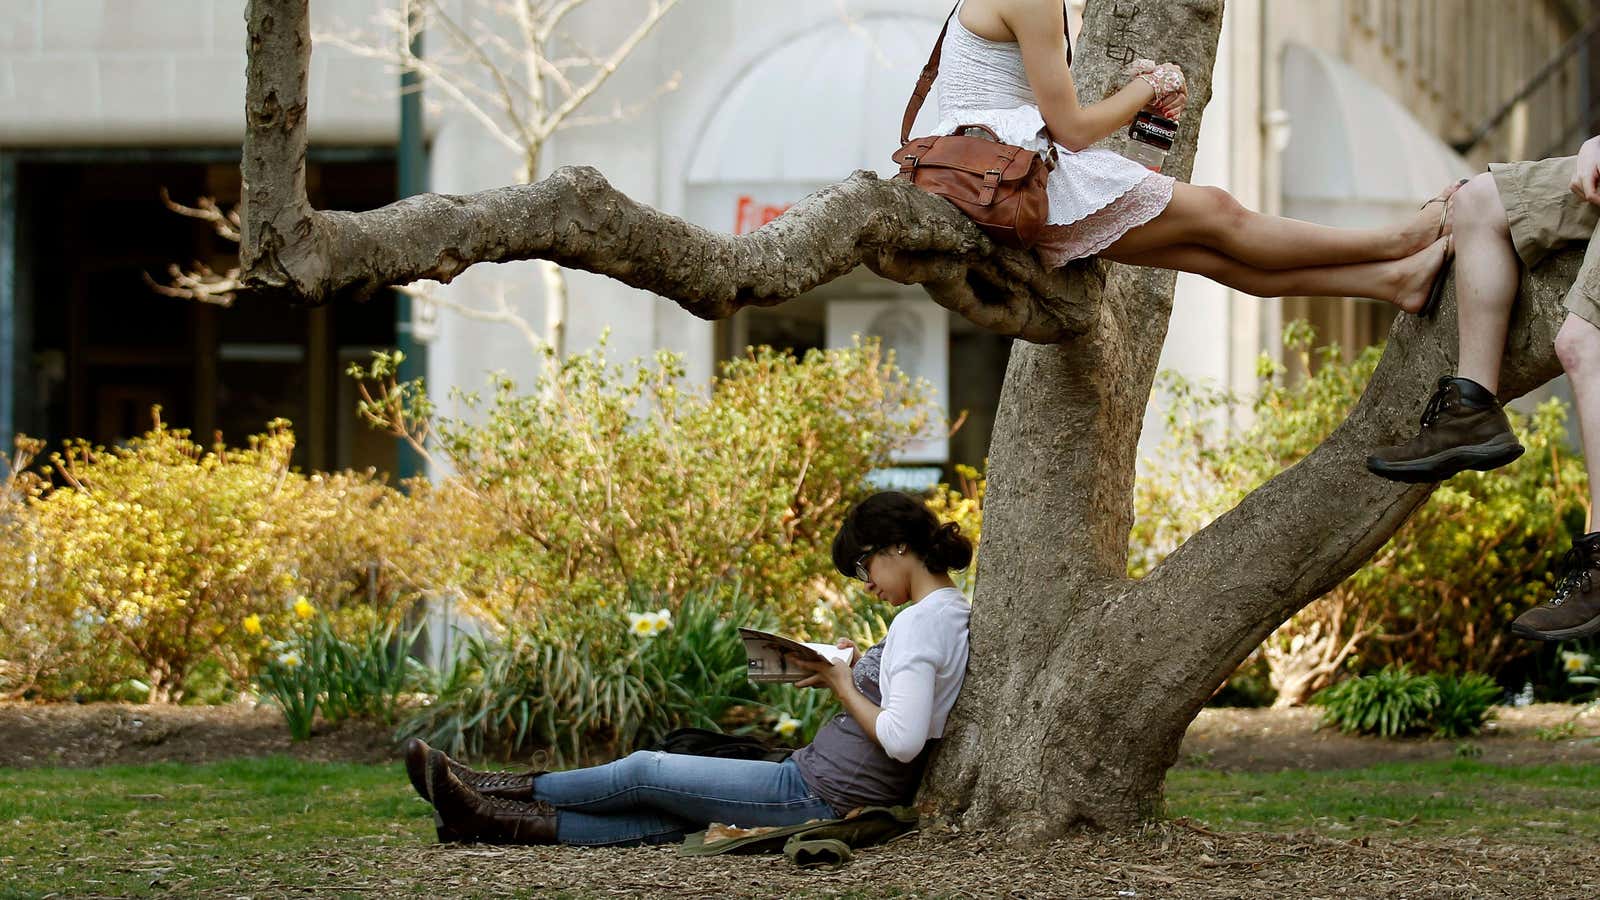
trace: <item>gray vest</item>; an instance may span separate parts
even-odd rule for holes
[[[917,788],[928,752],[935,742],[931,740],[911,763],[902,763],[889,756],[848,713],[842,712],[821,728],[812,742],[792,755],[805,782],[841,816],[860,806],[891,806],[910,803]],[[876,705],[882,705],[879,675],[883,645],[882,641],[864,653],[853,668],[853,678],[856,688]]]

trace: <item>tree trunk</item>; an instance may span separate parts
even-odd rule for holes
[[[1162,812],[1164,772],[1175,762],[1186,728],[1223,679],[1280,624],[1360,567],[1432,492],[1429,486],[1407,487],[1373,477],[1364,470],[1365,453],[1407,435],[1437,376],[1454,371],[1456,349],[1454,304],[1431,325],[1403,315],[1372,382],[1349,418],[1322,446],[1196,535],[1139,583],[1125,577],[1136,444],[1171,306],[1173,275],[1095,262],[1086,281],[1103,312],[1090,331],[1053,346],[1015,344],[993,436],[968,678],[922,795],[927,808],[970,829],[990,829],[1021,839],[1050,838],[1077,827],[1124,828]],[[1222,10],[1220,2],[1144,4],[1135,22],[1165,39],[1146,56],[1177,61],[1191,77],[1191,114],[1169,162],[1187,176],[1198,130],[1192,113],[1205,103]],[[1558,373],[1550,343],[1560,320],[1560,286],[1570,282],[1577,261],[1570,255],[1524,280],[1524,301],[1514,325],[1501,396],[1517,396]],[[1115,30],[1113,3],[1090,4],[1073,71],[1088,97],[1102,95],[1115,66],[1099,48]]]
[[[1454,303],[1429,324],[1404,316],[1365,394],[1347,420],[1324,444],[1186,542],[1140,582],[1125,577],[1137,440],[1171,312],[1173,273],[1093,262],[1050,272],[1032,254],[996,247],[949,204],[902,183],[859,172],[806,198],[772,224],[743,237],[712,233],[636,203],[614,190],[591,168],[562,168],[541,182],[462,197],[421,195],[366,213],[318,212],[304,202],[305,0],[252,0],[247,14],[250,39],[243,288],[311,302],[362,298],[387,285],[425,278],[447,281],[475,262],[535,258],[603,274],[669,298],[702,318],[726,318],[745,306],[774,306],[864,265],[890,280],[923,285],[935,301],[989,330],[1016,337],[994,433],[968,679],[923,793],[934,814],[1019,839],[1055,837],[1077,827],[1126,827],[1162,812],[1164,775],[1191,720],[1224,679],[1267,635],[1370,558],[1432,491],[1377,479],[1363,469],[1367,451],[1409,435],[1437,376],[1455,369]],[[1093,99],[1115,85],[1120,48],[1179,63],[1190,77],[1192,101],[1166,171],[1184,178],[1189,173],[1220,31],[1222,0],[1175,0],[1137,5],[1096,0],[1088,8],[1073,72],[1083,97]],[[1508,344],[1501,396],[1514,398],[1559,372],[1551,344],[1582,252],[1569,250],[1525,277]]]

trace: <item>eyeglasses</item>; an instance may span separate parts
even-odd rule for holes
[[[861,555],[858,559],[855,566],[855,574],[858,579],[865,583],[870,583],[870,575],[868,569],[868,565],[872,557],[883,548],[879,547],[875,547],[868,550]]]

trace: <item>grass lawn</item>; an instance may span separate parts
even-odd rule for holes
[[[326,764],[271,758],[192,766],[174,764],[86,769],[0,769],[0,896],[175,895],[233,892],[367,896],[390,884],[468,893],[493,892],[493,884],[474,884],[464,854],[504,854],[500,849],[433,851],[430,811],[411,791],[399,766]],[[1365,835],[1420,839],[1478,837],[1496,845],[1593,845],[1600,836],[1600,771],[1586,766],[1499,767],[1469,760],[1384,765],[1345,771],[1245,774],[1175,769],[1169,784],[1170,811],[1217,831],[1308,831],[1340,840]],[[516,892],[549,897],[551,892],[526,885]],[[616,884],[595,884],[595,893],[609,893]]]
[[[1333,838],[1378,835],[1433,838],[1479,836],[1495,842],[1536,845],[1591,843],[1600,837],[1600,768],[1582,765],[1501,766],[1465,760],[1383,764],[1360,769],[1261,773],[1235,773],[1181,768],[1169,773],[1169,811],[1224,831],[1313,831]]]

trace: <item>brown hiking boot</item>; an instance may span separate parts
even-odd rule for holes
[[[458,763],[439,751],[453,774],[464,784],[480,794],[527,801],[533,800],[533,780],[546,772],[481,772]],[[435,750],[420,739],[412,738],[405,746],[405,761],[408,776],[414,789],[426,800],[433,801],[426,786],[426,769],[428,754]]]
[[[1366,459],[1368,471],[1387,479],[1407,483],[1426,483],[1442,481],[1466,469],[1486,471],[1508,464],[1522,455],[1524,449],[1513,433],[1506,415],[1494,395],[1476,382],[1464,378],[1448,376],[1441,378],[1424,411],[1418,436],[1406,444],[1380,449]]]
[[[551,844],[556,842],[557,813],[554,807],[542,801],[523,801],[482,794],[465,785],[452,771],[451,762],[442,752],[430,748],[427,753],[425,784],[434,806],[437,831],[441,842],[508,844]]]
[[[1511,630],[1517,636],[1536,640],[1557,641],[1586,637],[1600,632],[1600,590],[1592,576],[1600,567],[1600,532],[1592,532],[1577,539],[1562,561],[1562,575],[1554,595],[1547,603],[1523,613],[1512,623]]]

